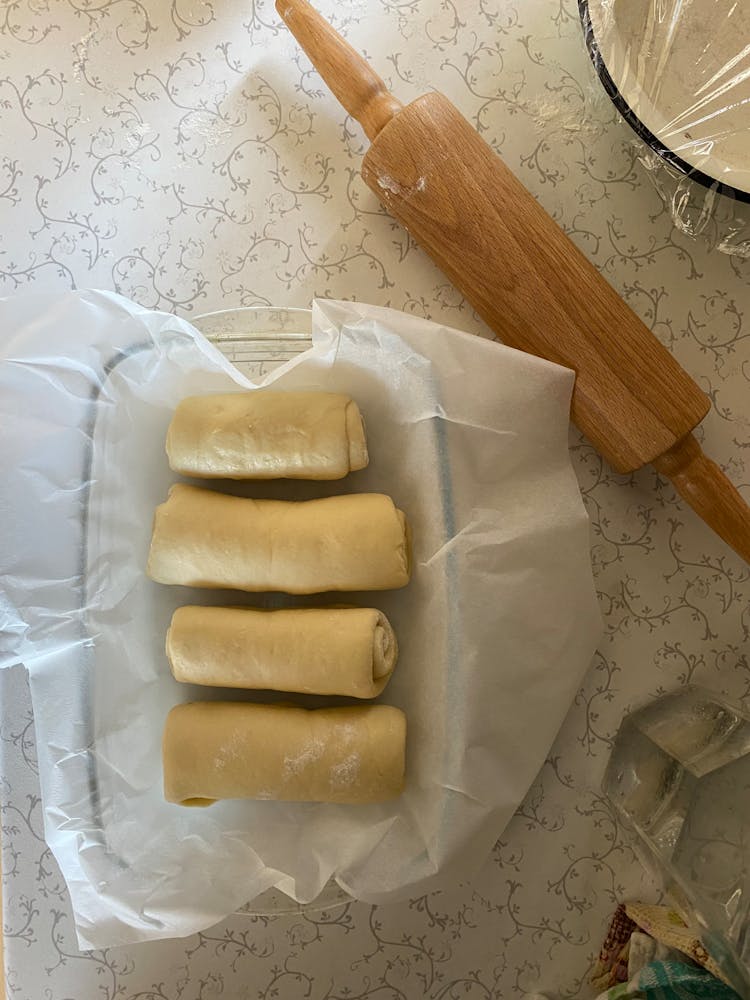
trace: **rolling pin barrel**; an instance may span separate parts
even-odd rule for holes
[[[364,180],[396,218],[400,220],[505,344],[572,368],[577,375],[572,402],[571,418],[618,472],[629,472],[654,459],[691,431],[706,414],[710,402],[673,357],[609,285],[451,103],[437,92],[420,97],[394,118],[365,154],[362,170]]]

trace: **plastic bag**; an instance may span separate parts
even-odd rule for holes
[[[604,779],[604,789],[633,839],[640,857],[674,899],[686,921],[715,963],[715,971],[743,997],[750,996],[750,898],[748,894],[750,874],[750,797],[750,716],[738,705],[734,705],[715,693],[692,684],[653,700],[626,716],[618,732]]]

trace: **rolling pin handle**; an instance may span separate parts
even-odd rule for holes
[[[679,494],[728,545],[734,549],[745,561],[750,563],[750,508],[736,488],[717,464],[706,456],[693,434],[689,434],[652,462],[659,473],[670,479]]]
[[[310,59],[331,91],[348,113],[358,120],[371,142],[403,106],[387,89],[383,81],[374,71],[366,59],[354,50],[306,0],[276,0],[277,11]]]

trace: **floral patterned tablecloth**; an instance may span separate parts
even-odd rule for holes
[[[652,892],[599,789],[602,772],[618,722],[631,704],[692,679],[750,703],[748,649],[750,573],[649,468],[627,477],[614,474],[575,431],[571,431],[572,456],[592,522],[592,554],[606,629],[600,649],[538,780],[473,884],[382,909],[356,903],[324,913],[235,918],[187,940],[81,954],[77,952],[66,891],[44,842],[28,686],[21,667],[0,672],[0,800],[2,812],[3,906],[8,996],[20,1000],[205,1000],[209,998],[484,998],[522,996],[541,990],[564,997],[591,995],[587,978],[615,901]],[[240,304],[308,305],[314,295],[371,300],[486,334],[463,300],[400,228],[383,213],[358,176],[364,135],[334,102],[264,0],[3,0],[0,11],[0,294],[73,286],[113,288],[149,306],[191,315]],[[639,157],[631,135],[600,91],[585,51],[574,0],[319,0],[319,8],[376,64],[400,99],[409,100],[432,87],[445,91],[710,395],[713,406],[699,433],[707,450],[750,498],[750,330],[746,316],[750,260],[726,256],[676,230]]]

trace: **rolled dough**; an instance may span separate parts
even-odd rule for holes
[[[397,659],[396,638],[386,617],[374,608],[298,608],[267,611],[245,608],[186,606],[175,610],[166,639],[166,650],[173,674],[178,681],[202,685],[371,698],[380,694],[389,680]]]
[[[261,479],[289,478],[336,480],[368,465],[368,457],[363,420],[357,404],[347,395],[324,392],[286,392],[259,390],[250,392],[188,397],[178,405],[168,431],[166,446],[170,467],[181,474],[202,478]]]
[[[204,587],[229,588],[255,592],[278,591],[299,594],[333,591],[385,590],[405,586],[410,578],[410,561],[405,514],[397,509],[390,498],[381,494],[351,494],[300,502],[244,499],[178,483],[171,488],[167,501],[156,509],[147,573],[159,583]]]
[[[369,803],[398,797],[404,786],[406,721],[403,713],[395,707],[379,705],[308,710],[289,706],[225,702],[197,702],[175,706],[167,717],[163,738],[164,795],[168,801],[185,805],[210,805],[214,800],[228,798],[251,798],[342,803]]]

